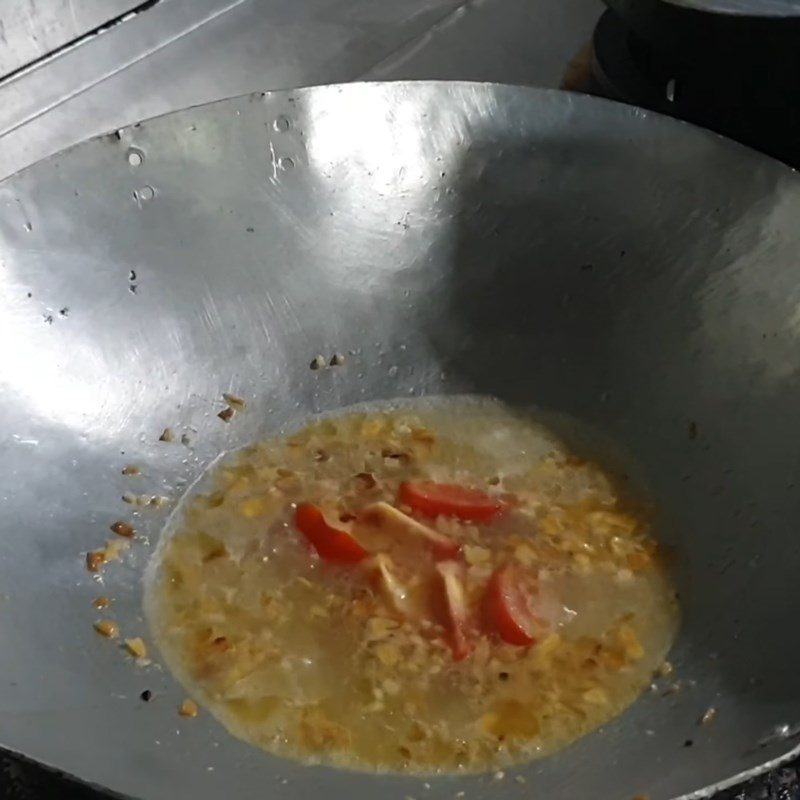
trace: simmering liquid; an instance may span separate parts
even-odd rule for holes
[[[490,769],[552,753],[620,713],[650,681],[674,639],[678,617],[675,597],[642,511],[619,494],[612,479],[596,465],[574,457],[547,429],[497,403],[460,399],[347,412],[316,420],[286,437],[262,442],[224,457],[182,503],[157,552],[147,587],[147,613],[162,653],[177,677],[234,735],[273,753],[353,768],[432,773]]]

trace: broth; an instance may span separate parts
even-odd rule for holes
[[[266,441],[225,456],[181,504],[157,553],[147,587],[148,615],[161,650],[178,679],[236,736],[277,754],[364,770],[378,769],[422,773],[489,770],[555,752],[620,713],[645,687],[671,647],[679,621],[675,593],[662,566],[644,514],[597,465],[574,457],[547,429],[493,401],[449,400],[361,409],[315,420],[289,436]]]

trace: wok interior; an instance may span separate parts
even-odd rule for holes
[[[650,693],[607,728],[526,772],[531,793],[544,796],[673,797],[739,773],[791,749],[787,741],[756,747],[776,725],[796,723],[800,710],[796,681],[799,547],[794,422],[799,390],[796,370],[798,180],[789,170],[715,137],[629,108],[558,93],[465,84],[397,84],[336,87],[244,98],[172,115],[79,147],[2,184],[4,259],[13,281],[72,309],[54,327],[17,300],[5,303],[23,336],[4,368],[12,430],[44,444],[3,469],[9,481],[27,480],[4,514],[31,533],[2,568],[18,601],[59,590],[57,618],[38,628],[4,623],[20,654],[7,670],[20,697],[44,711],[66,698],[70,683],[53,675],[66,668],[77,684],[85,747],[70,747],[63,736],[77,717],[59,712],[47,733],[33,718],[2,722],[3,742],[110,787],[156,797],[175,781],[209,798],[235,773],[248,797],[266,775],[288,775],[292,786],[342,797],[383,788],[404,797],[412,783],[289,765],[246,749],[206,720],[174,738],[174,703],[144,714],[121,703],[97,703],[98,695],[133,694],[143,681],[117,654],[97,654],[87,602],[98,590],[81,568],[80,554],[98,543],[103,521],[121,515],[119,464],[135,460],[161,493],[177,493],[222,449],[238,446],[310,414],[377,398],[462,392],[493,395],[521,409],[553,415],[577,447],[622,460],[656,501],[663,540],[674,547],[685,622],[672,659],[682,689],[666,697]],[[143,548],[106,580],[118,593],[122,623],[138,624]],[[117,746],[105,729],[111,716],[126,727],[130,769],[111,770],[86,755]],[[214,399],[229,389],[250,399],[248,409],[227,426],[215,417]],[[64,629],[75,632],[60,655],[34,676],[24,663],[47,652],[46,635],[64,643]],[[160,447],[157,432],[167,424],[191,432],[191,450]],[[345,368],[311,372],[311,358],[348,352]],[[170,699],[182,696],[168,675],[146,679]],[[155,539],[164,517],[142,515],[141,529]],[[145,154],[144,165],[129,166],[125,151],[134,145]],[[36,569],[44,576],[36,588],[17,576]],[[28,232],[16,217],[20,203],[35,223]],[[515,787],[492,784],[491,796],[511,796]],[[697,725],[710,706],[718,710],[713,725]],[[66,519],[66,532],[51,528],[56,511]],[[452,782],[433,789],[449,797]],[[206,759],[216,769],[197,774]]]

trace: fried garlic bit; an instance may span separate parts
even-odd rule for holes
[[[667,678],[673,674],[674,668],[670,661],[664,661],[658,668],[656,671],[656,676],[662,678]]]
[[[169,498],[165,496],[158,496],[146,494],[142,494],[138,495],[130,493],[126,493],[121,498],[123,502],[131,505],[161,508],[169,502]]]
[[[702,725],[707,725],[712,723],[715,719],[717,715],[717,709],[711,705],[704,713],[700,721]]]
[[[94,623],[94,628],[97,633],[106,638],[117,638],[119,634],[119,627],[115,621],[107,619],[103,619]]]
[[[125,640],[125,647],[128,653],[135,658],[145,658],[147,655],[147,648],[141,637],[136,637]]]
[[[110,530],[118,535],[129,539],[135,535],[135,530],[129,523],[122,521],[118,521],[110,525]]]
[[[178,709],[178,712],[180,716],[193,718],[197,716],[199,710],[197,705],[193,700],[186,698],[181,704]]]
[[[224,401],[229,405],[233,407],[241,409],[245,408],[246,404],[245,400],[238,396],[230,393],[225,392],[222,395]]]
[[[86,557],[86,564],[87,568],[90,572],[97,573],[106,561],[106,555],[104,550],[96,550],[87,552]]]

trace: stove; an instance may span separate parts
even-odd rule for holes
[[[608,7],[595,28],[592,43],[591,74],[594,92],[696,123],[762,151],[793,166],[800,167],[800,3],[795,0],[606,0]]]

